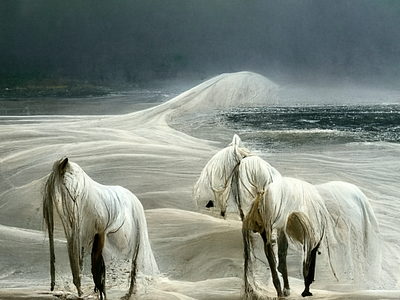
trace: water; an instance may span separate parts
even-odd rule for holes
[[[281,148],[289,148],[316,145],[343,144],[355,142],[377,142],[381,141],[393,143],[400,143],[400,105],[363,105],[327,106],[273,107],[238,108],[225,111],[220,114],[221,121],[244,137],[247,142],[251,143],[253,147],[271,150],[277,150]]]
[[[178,95],[170,89],[159,90],[161,89],[138,89],[99,97],[63,98],[55,98],[51,97],[35,98],[0,99],[0,117],[5,116],[22,116],[45,115],[120,115],[148,108],[162,103],[171,99]]]

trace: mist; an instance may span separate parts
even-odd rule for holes
[[[55,78],[64,77],[88,80],[136,82],[158,79],[185,78],[204,78],[221,73],[245,70],[257,72],[275,79],[300,79],[308,76],[313,77],[337,78],[362,82],[375,80],[396,82],[400,74],[400,2],[389,0],[287,0],[283,1],[267,0],[145,0],[89,1],[7,0],[1,2],[0,17],[0,74],[4,77],[10,74],[30,77]]]

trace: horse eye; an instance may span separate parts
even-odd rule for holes
[[[211,200],[206,204],[206,208],[209,208],[214,207],[214,204],[212,200]]]

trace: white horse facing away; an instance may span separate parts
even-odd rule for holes
[[[107,186],[99,184],[90,178],[77,164],[70,161],[66,157],[56,161],[45,185],[43,196],[43,217],[48,230],[50,250],[51,291],[55,285],[54,223],[54,210],[56,211],[62,222],[67,242],[70,265],[73,277],[73,282],[76,287],[79,297],[83,294],[80,280],[85,252],[91,248],[92,272],[96,290],[100,291],[100,298],[106,297],[105,282],[105,265],[103,257],[103,248],[105,244],[112,245],[112,249],[124,257],[132,259],[130,275],[130,286],[125,298],[129,298],[134,291],[137,272],[141,272],[146,275],[154,276],[160,273],[152,251],[148,236],[147,227],[143,206],[137,197],[128,190],[119,186]]]
[[[316,256],[320,247],[326,249],[333,273],[336,278],[344,278],[340,274],[350,274],[349,278],[361,278],[379,266],[380,256],[378,226],[375,216],[366,196],[354,185],[342,182],[332,182],[315,186],[301,180],[281,176],[279,172],[269,164],[243,147],[240,139],[236,134],[231,144],[217,153],[205,166],[194,188],[194,195],[199,205],[209,189],[214,193],[214,202],[224,216],[229,201],[235,200],[243,223],[242,227],[243,235],[245,266],[244,270],[245,290],[246,297],[251,298],[257,294],[251,256],[252,244],[250,232],[258,232],[263,240],[265,253],[270,266],[273,283],[279,297],[290,295],[286,259],[289,239],[303,251],[303,275],[305,288],[302,295],[311,297],[310,286],[314,280]],[[279,263],[278,267],[273,247],[272,232],[276,231]],[[284,287],[282,288],[278,275],[278,271],[282,274]]]

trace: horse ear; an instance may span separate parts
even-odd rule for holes
[[[68,163],[68,158],[66,157],[64,158],[63,158],[61,162],[59,167],[61,172],[64,172],[66,167]]]
[[[232,145],[235,147],[239,146],[240,142],[241,144],[241,140],[240,137],[236,134],[234,134],[232,142]]]
[[[239,161],[240,161],[244,158],[243,157],[240,152],[239,150],[239,146],[241,142],[241,140],[239,136],[235,134],[232,141],[232,144],[231,144],[234,148],[235,153]]]

